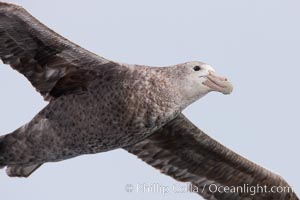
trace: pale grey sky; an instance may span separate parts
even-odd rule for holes
[[[240,154],[282,175],[293,185],[296,192],[300,193],[299,155],[300,145],[299,107],[300,63],[300,28],[299,24],[300,14],[300,2],[296,0],[231,0],[223,1],[185,0],[146,1],[134,0],[92,0],[88,1],[54,0],[49,1],[31,0],[16,0],[15,2],[22,5],[36,17],[59,33],[82,46],[109,59],[122,62],[161,66],[170,65],[192,60],[204,61],[212,65],[219,74],[228,75],[236,88],[230,97],[212,93],[190,106],[184,113],[198,126],[220,142]],[[107,199],[139,200],[166,199],[174,200],[185,199],[202,199],[194,194],[178,194],[171,192],[166,194],[154,193],[129,193],[124,190],[125,185],[142,183],[151,184],[158,183],[165,186],[179,184],[121,149],[112,152],[80,157],[63,162],[47,164],[34,173],[29,179],[9,179],[1,169],[0,174],[1,199],[29,199],[33,200],[44,199],[80,199],[84,198],[92,200]],[[0,65],[0,131],[1,135],[12,131],[30,120],[46,104],[25,78],[5,65]]]

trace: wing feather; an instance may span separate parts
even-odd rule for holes
[[[225,199],[236,200],[247,199],[258,200],[298,200],[292,189],[282,177],[246,159],[230,150],[214,140],[200,130],[181,114],[180,116],[166,125],[144,141],[125,148],[129,152],[134,154],[150,165],[158,169],[163,173],[183,182],[189,182],[193,185],[192,189],[206,199],[212,199],[221,200]],[[255,187],[258,185],[265,187],[269,190],[274,186],[279,187],[287,187],[291,192],[281,193],[273,193],[263,192],[253,195],[253,193],[240,190],[235,192],[214,192],[211,188],[217,186],[222,189],[227,186],[231,188],[246,187]]]
[[[73,43],[59,35],[44,25],[35,18],[29,14],[26,10],[19,6],[12,4],[0,2],[0,57],[4,63],[8,64],[14,69],[23,74],[41,94],[46,100],[52,99],[50,92],[57,94],[63,91],[58,87],[59,92],[52,91],[59,80],[66,76],[71,76],[68,74],[81,74],[82,77],[86,74],[92,74],[87,72],[88,71],[98,71],[104,70],[106,68],[100,66],[112,67],[116,67],[117,64],[109,61],[86,50]],[[73,80],[66,83],[67,78],[65,78],[64,82],[69,85],[69,93],[74,87],[78,90],[78,83],[87,84],[87,82],[82,82],[82,78],[77,82]],[[73,86],[74,82],[77,85]],[[89,77],[86,78],[88,82]]]

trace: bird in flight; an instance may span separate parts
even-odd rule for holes
[[[48,103],[30,122],[8,134],[0,136],[0,168],[6,167],[6,173],[12,177],[28,177],[44,163],[60,161],[81,155],[98,153],[122,148],[135,155],[150,165],[158,169],[163,173],[183,182],[190,182],[197,193],[206,199],[217,200],[248,200],[252,199],[267,200],[294,200],[298,199],[293,191],[277,192],[260,192],[255,195],[245,192],[210,192],[208,185],[213,184],[219,187],[231,187],[264,185],[269,188],[273,186],[284,187],[290,187],[282,177],[255,164],[230,150],[217,142],[196,127],[182,114],[182,110],[211,91],[216,91],[225,94],[230,94],[233,88],[230,82],[224,77],[218,76],[215,71],[210,65],[196,61],[165,67],[154,67],[119,63],[105,59],[82,48],[59,35],[41,23],[20,6],[8,3],[0,2],[0,59],[25,76]]]

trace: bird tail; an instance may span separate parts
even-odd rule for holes
[[[2,168],[10,164],[11,160],[14,155],[12,154],[11,153],[11,145],[15,143],[17,139],[14,134],[15,132],[0,136],[0,168]]]
[[[17,165],[11,166],[7,166],[6,172],[8,176],[13,177],[21,177],[25,178],[29,177],[32,173],[38,169],[42,164],[35,164],[27,166]]]
[[[5,136],[5,135],[1,136],[0,137],[0,169],[5,167],[7,165],[3,164],[5,163],[4,160],[5,162],[4,151]]]
[[[10,145],[8,144],[11,144],[16,140],[12,135],[8,134],[6,135],[0,136],[0,169],[6,167],[7,167],[6,170],[7,175],[11,177],[27,177],[29,176],[43,164],[41,163],[42,164],[24,165],[10,165],[9,161],[7,158],[6,154],[8,149]]]

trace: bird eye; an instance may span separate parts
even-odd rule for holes
[[[192,69],[194,69],[194,71],[198,71],[202,69],[201,68],[200,66],[196,66]]]

